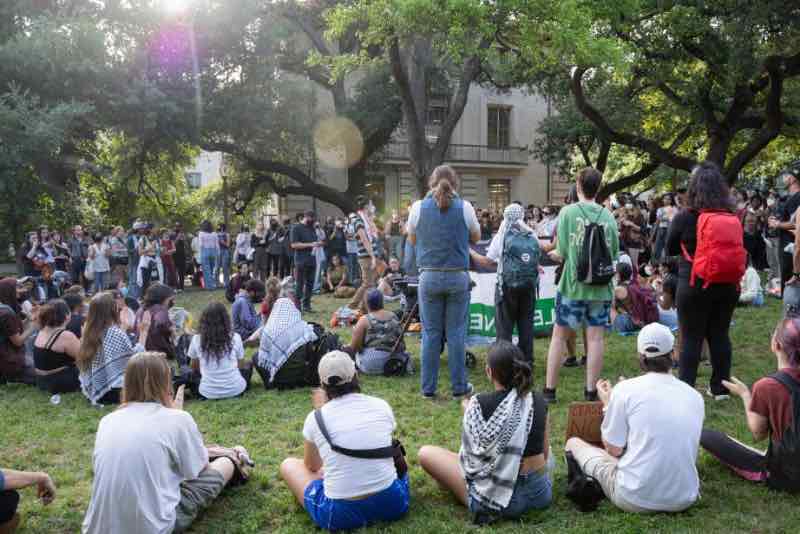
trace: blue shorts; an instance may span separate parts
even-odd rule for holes
[[[598,300],[574,300],[564,297],[559,293],[556,294],[556,324],[563,327],[567,327],[573,330],[578,330],[581,326],[594,327],[604,327],[608,326],[609,322],[611,302]]]
[[[324,495],[324,480],[320,479],[311,482],[304,492],[304,506],[312,520],[318,527],[331,531],[346,530],[351,530],[364,527],[377,522],[388,522],[397,520],[403,517],[408,511],[410,500],[409,478],[407,474],[401,479],[397,479],[386,489],[376,494],[361,500],[350,500],[330,499]]]
[[[635,325],[629,314],[625,313],[620,313],[616,315],[616,316],[612,324],[612,329],[616,332],[621,334],[625,334],[634,333],[641,329]]]
[[[553,498],[551,477],[546,473],[533,472],[525,475],[519,475],[516,481],[512,497],[507,507],[497,514],[503,517],[508,518],[518,518],[528,511],[535,509],[543,509],[549,507]],[[472,514],[485,513],[493,513],[470,495],[469,500],[469,510]]]

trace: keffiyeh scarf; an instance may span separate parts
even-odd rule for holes
[[[533,398],[531,392],[520,398],[513,388],[488,420],[484,420],[481,408],[477,398],[473,396],[464,415],[462,435],[462,444],[459,455],[461,469],[467,483],[469,495],[483,506],[491,510],[500,511],[506,508],[511,500],[518,475],[523,454],[533,422]]]
[[[79,378],[83,394],[94,404],[112,389],[122,387],[125,369],[129,359],[138,352],[142,352],[146,349],[140,344],[133,346],[127,335],[118,326],[111,326],[106,331],[103,337],[102,345],[92,361],[91,368],[81,372]]]
[[[267,323],[261,331],[258,355],[258,365],[269,372],[271,383],[279,370],[293,353],[302,346],[310,342],[316,341],[317,337],[311,325],[302,320],[300,312],[292,301],[287,298],[280,298],[274,304]]]

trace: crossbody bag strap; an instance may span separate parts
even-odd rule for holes
[[[792,426],[795,426],[800,418],[800,384],[792,376],[787,373],[782,371],[779,371],[769,376],[772,378],[782,384],[790,393],[793,405],[793,413]]]
[[[340,447],[334,444],[331,439],[320,410],[315,410],[314,414],[315,420],[323,436],[333,451],[346,456],[363,459],[383,459],[394,458],[397,451],[395,446],[384,447],[375,449],[357,450]]]

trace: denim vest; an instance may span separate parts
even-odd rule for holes
[[[462,269],[467,270],[469,266],[469,231],[464,220],[463,201],[460,197],[455,196],[447,210],[442,212],[432,196],[428,194],[422,201],[420,207],[420,215],[416,230],[416,256],[417,264],[420,269],[440,269],[453,270]]]

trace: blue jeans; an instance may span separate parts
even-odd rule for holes
[[[221,248],[216,267],[214,279],[216,284],[219,281],[220,271],[222,272],[223,280],[223,287],[227,287],[230,279],[231,271],[231,258],[229,249]]]
[[[128,270],[128,295],[133,298],[138,299],[141,295],[140,287],[137,282],[138,278],[138,268],[139,260],[137,256],[134,262],[133,258],[129,259]]]
[[[97,293],[104,291],[106,289],[110,272],[108,271],[101,272],[95,271],[94,276],[93,284],[94,292]]]
[[[467,272],[449,272],[427,271],[420,274],[419,283],[419,307],[422,326],[422,361],[421,382],[423,395],[430,396],[435,395],[437,388],[439,366],[443,340],[446,337],[452,391],[454,395],[464,394],[467,390],[467,372],[465,362],[465,344],[470,296],[469,286],[470,278]]]
[[[533,472],[528,474],[519,475],[516,481],[512,497],[507,507],[498,513],[501,517],[510,518],[518,518],[528,511],[534,509],[543,509],[549,507],[553,500],[552,489],[552,481],[548,473]],[[470,495],[468,507],[471,513],[493,513]]]
[[[330,531],[351,530],[364,527],[377,522],[397,521],[408,512],[410,501],[409,479],[407,474],[401,479],[397,479],[385,490],[361,500],[352,500],[330,499],[324,495],[324,479],[313,480],[306,488],[304,492],[304,506],[312,520],[319,527]]]
[[[360,282],[361,278],[361,274],[360,269],[358,262],[358,255],[355,253],[350,253],[346,255],[345,260],[348,271],[348,280],[353,287],[356,287],[356,281]]]
[[[216,283],[214,277],[215,270],[218,259],[218,250],[211,248],[203,248],[200,253],[205,289],[212,290],[216,288]]]

